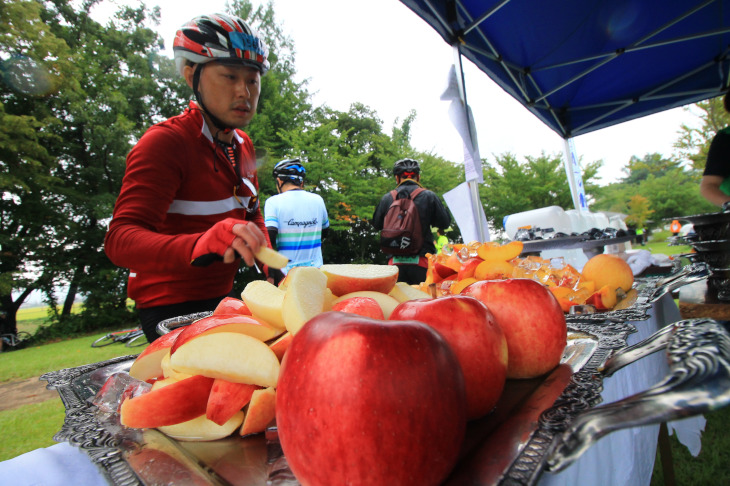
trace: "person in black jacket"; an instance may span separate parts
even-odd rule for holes
[[[436,194],[429,190],[425,190],[415,197],[414,203],[417,207],[423,234],[423,244],[418,254],[393,256],[389,258],[388,264],[399,266],[399,275],[398,280],[413,285],[425,281],[428,266],[428,262],[425,256],[428,253],[435,254],[436,250],[433,239],[431,226],[445,230],[451,224],[451,216]],[[416,160],[405,158],[395,162],[393,171],[397,184],[397,200],[408,196],[413,191],[421,186],[420,181],[420,165]],[[393,201],[390,191],[383,196],[373,215],[372,225],[378,230],[382,230],[386,214]]]

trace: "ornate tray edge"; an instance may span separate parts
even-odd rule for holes
[[[100,362],[72,368],[68,368],[43,374],[40,379],[48,382],[47,388],[57,390],[66,409],[64,423],[61,429],[53,438],[57,442],[67,442],[71,445],[77,447],[88,455],[91,461],[97,466],[110,484],[121,486],[135,486],[143,484],[123,457],[119,439],[115,439],[111,433],[107,431],[94,412],[94,406],[80,397],[71,386],[73,381],[83,375],[109,365],[123,362],[134,358],[138,355],[128,355]]]

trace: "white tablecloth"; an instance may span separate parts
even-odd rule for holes
[[[659,425],[653,425],[617,431],[601,439],[565,470],[556,474],[544,473],[539,486],[578,485],[582,484],[594,486],[636,485],[642,486],[650,483],[656,453]],[[65,486],[71,484],[88,486],[107,485],[106,480],[98,467],[93,464],[85,453],[65,442],[46,448],[38,449],[0,463],[0,486]],[[629,396],[644,390],[658,382],[669,372],[664,352],[660,351],[631,364],[604,381],[603,403],[609,403]],[[628,345],[634,344],[646,338],[665,325],[680,320],[679,311],[668,293],[653,307],[650,320],[633,323],[639,331],[629,336]],[[699,453],[701,433],[706,422],[701,415],[669,424],[670,432],[677,431],[678,437],[694,455]]]
[[[583,484],[595,486],[606,485],[641,486],[650,484],[656,453],[659,428],[658,424],[616,431],[601,439],[590,448],[573,464],[557,474],[544,473],[540,481],[540,486],[576,485]],[[610,403],[627,397],[647,389],[665,377],[669,371],[665,351],[659,351],[635,362],[617,372],[611,377],[604,380],[603,403]],[[665,325],[681,320],[678,308],[669,294],[667,294],[652,307],[650,319],[632,323],[639,330],[628,338],[628,344],[632,345],[650,336]],[[674,431],[682,443],[695,455],[699,454],[701,434],[705,426],[704,416],[696,416],[667,424],[670,434]]]

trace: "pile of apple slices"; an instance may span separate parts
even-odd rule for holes
[[[430,297],[423,292],[403,283],[397,283],[398,267],[383,265],[362,265],[349,264],[293,268],[279,287],[262,280],[250,282],[241,294],[241,299],[225,298],[212,315],[164,335],[149,345],[136,359],[130,369],[129,376],[153,384],[148,393],[124,400],[120,408],[120,418],[123,425],[135,428],[155,428],[178,440],[214,440],[228,436],[237,430],[244,436],[264,431],[275,416],[274,406],[281,361],[292,338],[311,317],[330,310],[359,313],[373,312],[386,320],[398,304],[407,300]]]
[[[139,355],[130,368],[130,377],[153,383],[150,392],[123,401],[120,408],[120,420],[123,425],[136,428],[156,428],[175,439],[203,441],[223,438],[238,430],[244,435],[262,432],[274,417],[275,391],[280,365],[275,338],[283,332],[252,316],[215,313],[186,327],[176,329],[153,342]],[[238,299],[227,299],[225,306]]]

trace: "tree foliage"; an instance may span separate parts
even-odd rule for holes
[[[686,124],[681,125],[679,138],[675,145],[682,159],[690,161],[691,168],[702,173],[704,169],[710,144],[716,133],[730,124],[730,114],[724,110],[722,97],[715,97],[693,105],[699,112],[698,116],[700,123],[699,127],[692,127]]]
[[[631,197],[628,206],[629,213],[625,219],[625,223],[636,228],[643,228],[650,216],[654,211],[650,209],[650,203],[648,198],[637,194]]]
[[[0,41],[0,53],[4,66],[17,62],[35,67],[14,78],[5,77],[0,91],[3,137],[0,141],[3,229],[0,296],[3,310],[12,318],[11,327],[18,307],[33,289],[43,289],[51,304],[55,304],[54,288],[61,284],[68,284],[69,292],[58,317],[67,316],[76,293],[97,296],[86,300],[85,313],[110,319],[116,313],[126,314],[125,277],[103,256],[102,245],[106,223],[121,183],[125,158],[133,140],[154,120],[170,116],[177,105],[174,86],[165,85],[164,80],[170,73],[170,61],[165,62],[157,53],[158,36],[149,26],[157,22],[160,13],[140,8],[124,8],[104,27],[89,17],[89,10],[95,2],[85,2],[78,11],[63,0],[43,2],[11,0],[0,9],[4,31]]]
[[[506,153],[497,156],[494,165],[486,165],[484,169],[484,183],[480,188],[480,195],[488,222],[495,228],[501,228],[504,216],[532,209],[556,205],[566,209],[573,207],[572,196],[566,178],[562,156],[558,154],[550,155],[543,153],[538,157],[527,156],[521,164],[513,154]],[[583,168],[583,182],[587,194],[591,194],[597,186],[594,181],[602,161],[587,163]]]
[[[658,226],[664,223],[663,219],[715,211],[712,206],[699,194],[699,185],[700,173],[696,170],[683,166],[677,159],[665,157],[657,153],[650,153],[640,159],[634,155],[622,170],[626,175],[621,182],[615,183],[595,189],[597,201],[593,208],[638,216],[631,211],[630,203],[638,196],[647,199],[647,208],[651,210],[651,217],[647,217],[643,220],[651,222],[651,226]]]

